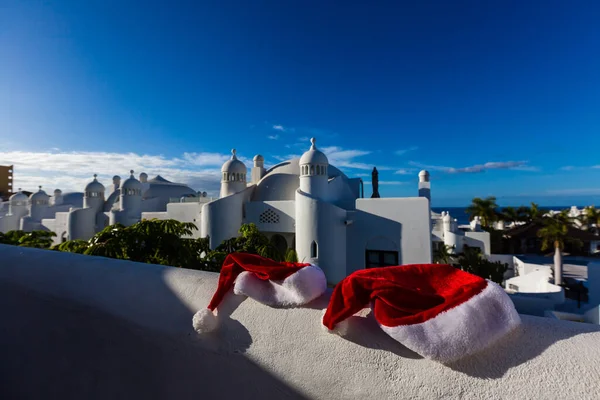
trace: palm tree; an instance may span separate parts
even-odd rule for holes
[[[442,247],[438,247],[434,252],[434,262],[440,264],[452,264],[454,257],[453,250],[454,252],[454,246],[444,245]]]
[[[570,223],[565,213],[562,212],[552,217],[544,217],[543,222],[544,226],[538,230],[537,234],[542,240],[542,252],[554,247],[554,279],[556,285],[562,285],[562,251],[564,248],[566,242],[571,242],[577,245],[581,245],[581,241],[569,237],[568,234]]]
[[[523,207],[516,208],[512,207],[504,207],[497,217],[507,223],[513,223],[523,221],[525,213]]]
[[[600,210],[596,209],[592,204],[592,206],[585,208],[583,214],[580,218],[583,226],[587,227],[587,229],[593,231],[597,234],[600,233]]]
[[[539,208],[538,204],[532,202],[530,207],[529,208],[525,207],[521,207],[518,209],[522,211],[524,216],[525,222],[540,222],[543,218],[546,213],[546,212],[540,209]]]
[[[473,198],[472,203],[466,210],[466,213],[469,214],[471,220],[476,216],[480,217],[482,227],[489,228],[493,222],[497,219],[497,215],[496,208],[497,210],[496,197],[491,196],[484,199],[478,198],[480,197]]]

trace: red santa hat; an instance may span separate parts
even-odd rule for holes
[[[511,300],[502,288],[496,284],[448,265],[430,264],[379,268],[359,270],[342,280],[335,288],[322,322],[326,329],[343,335],[347,327],[347,319],[371,303],[372,313],[383,331],[408,348],[425,357],[442,362],[452,361],[486,348],[520,324],[520,318]]]
[[[209,332],[217,328],[218,322],[214,312],[226,295],[232,288],[235,294],[247,296],[264,304],[275,307],[293,307],[303,305],[315,299],[324,293],[327,288],[326,278],[322,270],[317,266],[304,263],[298,263],[278,262],[256,255],[244,253],[233,253],[228,255],[222,265],[217,288],[207,308],[199,311],[193,316],[193,327],[199,333]]]

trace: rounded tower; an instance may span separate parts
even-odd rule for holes
[[[60,205],[63,203],[62,192],[60,189],[55,189],[53,195],[53,205],[55,206]]]
[[[311,148],[303,154],[299,161],[300,173],[300,190],[310,196],[322,199],[326,198],[328,181],[328,160],[325,154],[316,148],[316,139],[311,137]]]
[[[123,182],[120,193],[120,207],[121,211],[125,211],[127,215],[132,216],[141,215],[142,188],[142,184],[134,177],[134,171],[131,169],[129,178]]]
[[[430,176],[429,172],[426,170],[421,170],[423,171],[420,171],[418,177],[419,175],[418,196],[420,197],[424,197],[431,201],[431,195]]]
[[[253,158],[253,165],[254,163],[251,173],[251,182],[254,184],[258,183],[262,178],[265,175],[266,171],[264,167],[264,158],[262,155],[258,154]]]
[[[83,208],[93,208],[96,212],[100,212],[103,209],[105,200],[105,188],[97,179],[97,174],[93,174],[93,181],[87,184],[85,188],[83,202]]]
[[[18,188],[18,192],[9,197],[9,208],[8,215],[12,215],[21,218],[28,214],[28,199],[27,195],[22,192],[20,188]]]
[[[49,203],[49,196],[43,191],[40,185],[38,192],[33,193],[29,198],[29,208],[30,206],[29,214],[33,221],[40,222],[45,215],[45,211],[48,207]]]
[[[244,163],[236,158],[236,149],[232,149],[232,158],[224,163],[221,170],[222,175],[220,195],[221,198],[237,193],[247,188],[246,177],[247,169]]]

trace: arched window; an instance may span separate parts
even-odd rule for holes
[[[226,181],[227,179],[227,173],[224,172],[223,175],[223,180]]]
[[[318,246],[316,242],[314,240],[311,244],[311,258],[317,258],[318,256]]]
[[[312,164],[310,167],[310,175],[314,175],[315,171],[314,172],[314,167]]]

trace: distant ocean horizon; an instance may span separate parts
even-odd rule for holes
[[[469,216],[466,212],[466,207],[432,207],[432,211],[439,213],[443,211],[447,211],[453,219],[457,219],[458,224],[461,225],[469,224]],[[571,206],[540,206],[539,208],[542,210],[560,210],[567,209],[571,208]],[[576,206],[581,209],[585,206]],[[500,210],[504,207],[499,207]]]

